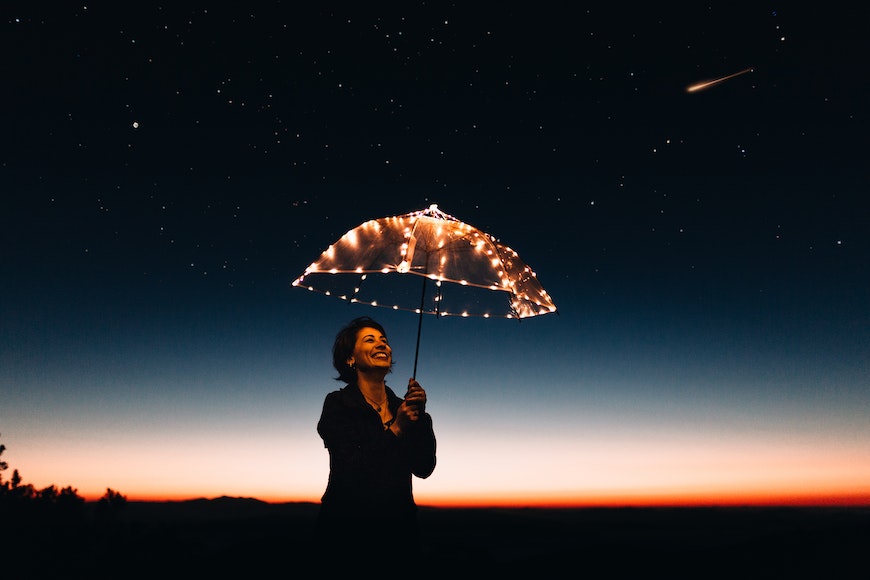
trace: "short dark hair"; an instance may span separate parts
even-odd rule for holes
[[[350,384],[356,380],[356,372],[347,362],[348,358],[352,355],[356,342],[359,331],[364,328],[374,328],[386,336],[386,332],[382,325],[377,322],[369,316],[361,316],[352,320],[339,331],[336,336],[333,347],[333,365],[340,375],[334,379]]]

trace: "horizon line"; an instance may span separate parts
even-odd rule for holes
[[[858,494],[848,497],[803,498],[753,499],[688,500],[671,499],[626,501],[608,500],[562,501],[484,501],[480,500],[450,501],[417,501],[417,507],[423,509],[582,509],[605,508],[617,509],[672,508],[870,508],[870,494]],[[264,499],[252,496],[232,496],[224,494],[219,496],[174,497],[158,498],[126,498],[129,503],[183,503],[199,501],[235,500],[254,501],[270,505],[299,504],[319,505],[321,500],[303,499]],[[100,498],[85,498],[86,502],[97,502]]]

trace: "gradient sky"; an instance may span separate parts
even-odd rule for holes
[[[398,364],[387,382],[400,394],[413,369],[416,315],[343,303],[289,286],[328,245],[365,220],[423,209],[431,204],[500,238],[532,266],[560,312],[522,321],[424,317],[417,377],[427,390],[438,441],[438,466],[430,479],[414,481],[418,504],[607,505],[785,503],[870,503],[870,308],[867,84],[863,22],[849,14],[768,1],[745,7],[719,1],[677,9],[587,2],[577,15],[566,3],[474,3],[474,7],[421,3],[390,11],[354,4],[325,7],[273,2],[203,8],[173,2],[163,6],[24,6],[3,10],[0,169],[0,435],[5,460],[36,488],[70,485],[91,500],[111,488],[134,500],[246,495],[269,501],[318,501],[326,485],[329,459],[315,428],[325,393],[339,387],[329,354],[336,331],[352,317],[368,313],[386,326]],[[685,89],[751,69],[701,90]]]

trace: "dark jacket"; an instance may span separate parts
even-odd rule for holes
[[[436,462],[436,443],[431,416],[427,412],[399,438],[383,425],[380,416],[365,400],[357,384],[353,383],[326,396],[317,429],[329,453],[329,481],[321,501],[320,520],[356,518],[368,521],[412,522],[416,517],[417,507],[413,498],[412,475],[425,479],[433,472]],[[394,417],[402,400],[387,386],[388,403]]]

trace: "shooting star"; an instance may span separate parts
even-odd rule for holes
[[[707,88],[730,79],[753,71],[753,68],[748,68],[724,77],[688,86],[686,90],[688,92],[696,92]]]

